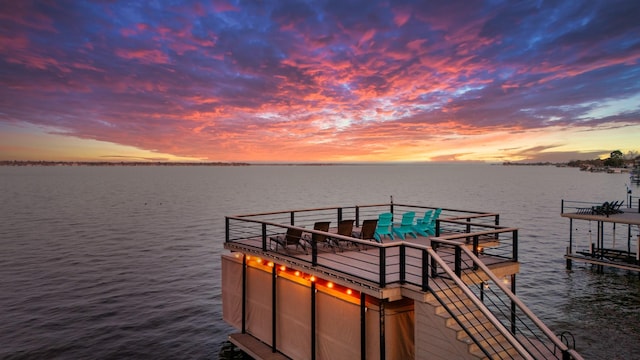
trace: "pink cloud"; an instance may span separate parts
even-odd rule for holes
[[[216,12],[220,12],[239,11],[239,10],[236,6],[225,0],[214,0],[213,3],[213,7]]]
[[[115,54],[122,58],[129,60],[135,60],[139,61],[143,63],[152,64],[170,64],[170,59],[166,54],[159,50],[154,49],[150,50],[140,49],[133,50],[121,49],[116,49]]]

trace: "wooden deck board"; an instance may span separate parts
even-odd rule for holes
[[[235,333],[230,335],[228,340],[248,355],[255,359],[266,360],[289,360],[288,357],[278,352],[273,353],[270,346],[262,342],[256,338],[248,334]]]

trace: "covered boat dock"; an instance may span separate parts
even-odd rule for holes
[[[634,207],[634,201],[628,201],[629,206],[620,206],[610,207],[611,202],[591,202],[562,200],[562,207],[561,216],[569,219],[569,244],[565,256],[567,269],[571,269],[573,261],[593,264],[600,271],[605,267],[610,267],[633,271],[640,273],[640,228],[640,206]]]

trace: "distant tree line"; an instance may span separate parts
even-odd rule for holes
[[[594,167],[607,167],[614,168],[633,167],[636,162],[640,163],[640,154],[636,151],[629,151],[625,156],[620,150],[616,150],[611,152],[609,157],[605,159],[581,160],[572,160],[567,163],[567,166],[574,167],[585,167],[589,166]]]

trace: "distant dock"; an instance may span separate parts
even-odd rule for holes
[[[606,205],[612,202],[603,202],[599,203],[579,201],[562,200],[561,216],[569,219],[569,243],[565,256],[567,269],[571,269],[574,261],[593,264],[600,270],[604,267],[610,267],[640,272],[640,216],[640,199],[629,196],[623,205],[614,210],[608,211]]]
[[[224,320],[239,331],[228,338],[232,343],[255,359],[499,359],[582,359],[569,338],[555,335],[516,296],[516,275],[520,270],[518,259],[518,229],[500,225],[498,213],[440,208],[407,204],[383,204],[291,210],[225,217],[225,248],[231,252],[222,255],[222,295]],[[421,233],[410,231],[418,222],[402,223],[408,213],[415,213],[418,220],[439,209],[433,228]],[[382,219],[384,214],[390,214],[393,222],[388,226],[376,226],[377,241],[373,234],[366,235],[366,223]],[[348,232],[341,234],[344,222],[352,225]]]

